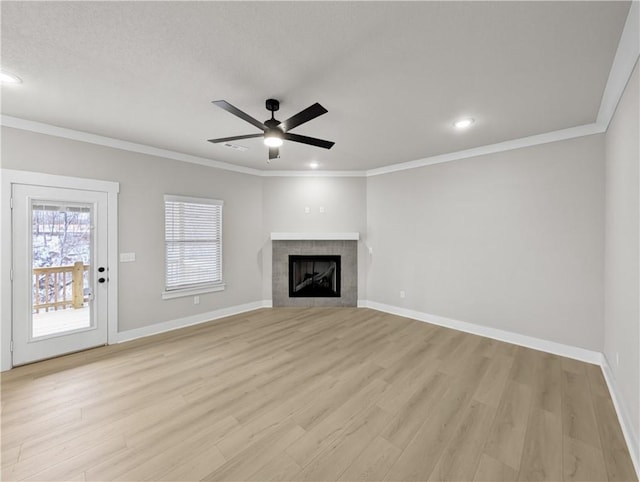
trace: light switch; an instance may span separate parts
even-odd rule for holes
[[[321,213],[325,213],[325,208],[324,206],[320,206],[319,208],[319,212]]]
[[[311,213],[310,212],[310,208],[309,206],[305,206],[304,211],[307,214]]]
[[[136,258],[135,257],[135,253],[133,252],[129,253],[120,253],[120,262],[134,262]]]

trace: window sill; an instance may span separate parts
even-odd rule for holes
[[[225,290],[226,285],[224,282],[219,284],[206,286],[202,287],[171,291],[166,291],[162,292],[162,299],[164,300],[197,295]]]

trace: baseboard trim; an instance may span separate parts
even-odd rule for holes
[[[599,352],[529,336],[467,322],[447,318],[440,316],[371,301],[366,301],[366,307],[376,310],[441,326],[522,346],[594,364],[601,365],[603,355]]]
[[[635,427],[631,422],[627,406],[619,395],[614,375],[606,355],[602,355],[602,361],[601,368],[611,396],[625,439],[637,476],[640,480],[640,435]]]
[[[387,313],[469,333],[586,362],[600,365],[615,408],[636,473],[640,479],[640,437],[630,420],[628,409],[619,394],[610,364],[602,353],[594,351],[484,326],[381,303],[365,300],[357,300],[357,306]],[[260,300],[164,322],[118,333],[117,343],[123,342],[167,332],[263,308],[272,308],[272,300]]]
[[[118,333],[117,338],[117,343],[120,343],[158,334],[183,328],[246,312],[253,311],[257,309],[270,307],[270,301],[263,301],[259,301],[242,304],[176,319]]]
[[[604,367],[602,353],[533,337],[462,321],[447,318],[413,310],[366,300],[358,300],[356,305],[360,308],[367,308],[445,327],[518,345],[598,365]],[[272,300],[262,300],[189,316],[118,333],[117,343],[123,342],[199,324],[229,316],[251,311],[262,308],[272,308]]]
[[[359,299],[358,306],[417,320],[510,343],[593,364],[600,366],[607,384],[622,431],[637,475],[640,480],[640,437],[630,420],[628,409],[619,394],[610,364],[604,354],[599,352],[529,336],[483,326],[395,306]]]

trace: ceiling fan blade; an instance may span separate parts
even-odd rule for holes
[[[209,139],[208,142],[216,143],[220,143],[238,140],[245,139],[261,137],[265,136],[262,132],[258,134],[254,134],[235,136],[228,137],[215,139]]]
[[[279,148],[277,147],[269,147],[269,160],[277,158],[279,158]]]
[[[319,116],[324,114],[328,112],[325,108],[318,103],[316,103],[305,109],[286,120],[280,123],[279,127],[283,129],[285,132],[290,130]]]
[[[232,105],[226,101],[222,100],[218,100],[216,101],[212,101],[214,104],[230,113],[231,113],[262,130],[266,130],[267,128],[263,123],[254,118]]]
[[[284,139],[292,141],[311,145],[324,148],[329,150],[335,143],[333,142],[311,137],[284,132],[283,137]]]

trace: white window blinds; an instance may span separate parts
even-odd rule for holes
[[[211,199],[194,198],[170,195],[164,195],[165,207],[166,291],[184,290],[222,283],[222,213],[223,201]]]

